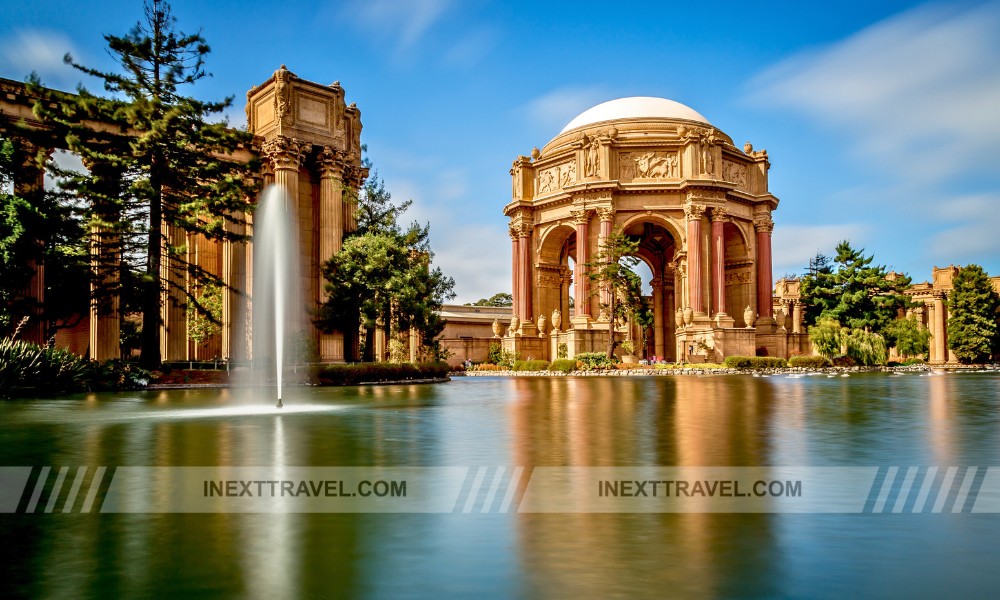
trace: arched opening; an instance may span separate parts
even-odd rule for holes
[[[725,284],[725,297],[727,313],[735,320],[734,327],[747,327],[744,317],[744,311],[747,306],[754,306],[754,296],[753,277],[754,261],[744,234],[738,226],[728,221],[723,228]]]

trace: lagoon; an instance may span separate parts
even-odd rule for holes
[[[298,387],[287,391],[281,412],[263,394],[248,390],[198,389],[107,394],[0,402],[0,466],[32,467],[14,514],[0,514],[0,580],[7,591],[24,597],[402,597],[454,598],[673,597],[895,597],[988,596],[999,590],[1000,514],[969,513],[988,467],[1000,467],[1000,373],[752,377],[736,375],[659,377],[457,378],[449,383],[332,388]],[[550,467],[615,467],[628,474],[652,467],[769,467],[870,467],[895,486],[875,487],[859,513],[715,512],[592,512],[571,498],[556,512],[517,511],[518,496],[502,513],[503,486],[490,496],[490,482],[508,479],[519,466],[533,483]],[[377,473],[461,473],[453,489],[443,482],[430,496],[459,495],[453,511],[376,513],[377,499],[354,499],[357,512],[169,512],[177,486],[161,471],[130,480],[131,467],[199,467],[215,481],[256,477],[262,468],[311,477],[342,476],[344,467],[381,468]],[[109,509],[111,480],[149,501],[140,512],[80,512],[84,491],[97,466],[108,468],[94,505]],[[911,514],[915,499],[899,500],[909,478],[914,497],[929,468],[939,468],[938,482],[954,466],[954,491],[942,497],[942,511],[935,515],[933,493],[921,514]],[[63,512],[78,467],[89,468],[72,512]],[[56,499],[50,498],[61,468],[68,467]],[[50,467],[44,485],[36,485],[45,466]]]

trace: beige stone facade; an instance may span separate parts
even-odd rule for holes
[[[769,156],[747,144],[741,146],[690,108],[661,98],[627,98],[599,105],[580,115],[540,150],[516,158],[511,169],[513,199],[505,206],[512,246],[514,311],[503,340],[507,348],[525,356],[552,359],[559,344],[566,343],[571,356],[581,352],[605,350],[610,323],[601,306],[607,304],[607,291],[592,290],[585,268],[615,228],[640,240],[639,258],[650,267],[654,323],[647,355],[667,360],[718,361],[728,355],[788,355],[791,332],[774,318],[771,271],[772,213],[779,201],[768,189]],[[572,285],[576,310],[572,320],[567,316]],[[628,326],[617,324],[623,334],[628,335]]]

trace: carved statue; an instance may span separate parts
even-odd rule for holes
[[[291,93],[290,80],[291,73],[287,69],[285,65],[283,65],[274,73],[275,81],[275,111],[278,121],[287,124],[287,119],[290,107],[290,97]]]
[[[587,151],[585,169],[586,176],[595,177],[599,175],[600,159],[600,143],[597,136],[592,136],[589,141],[585,140],[587,147]]]
[[[753,327],[753,323],[754,313],[750,306],[748,304],[745,309],[743,314],[746,327],[751,328]]]
[[[785,329],[786,319],[787,314],[784,308],[778,308],[774,315],[777,327],[780,329]]]
[[[499,338],[501,333],[502,327],[499,321],[499,319],[495,319],[492,325],[492,329],[495,338]]]
[[[551,319],[553,327],[553,331],[558,331],[561,324],[562,314],[559,309],[556,309],[552,312]]]
[[[509,326],[508,335],[512,336],[519,330],[520,326],[520,320],[516,314],[511,317]]]

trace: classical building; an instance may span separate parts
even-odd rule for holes
[[[343,234],[356,229],[355,204],[352,200],[368,173],[361,163],[361,118],[356,104],[346,105],[345,93],[339,82],[323,85],[303,80],[282,65],[267,81],[248,90],[246,109],[248,130],[255,136],[252,147],[243,149],[236,158],[247,161],[256,156],[261,159],[261,188],[274,184],[286,190],[297,227],[304,320],[301,329],[306,337],[315,341],[322,362],[343,362],[345,354],[343,333],[321,334],[307,318],[323,299],[321,263],[340,250]],[[252,278],[252,243],[218,242],[168,225],[163,230],[170,246],[186,248],[186,260],[222,278],[228,287],[223,296],[222,332],[197,345],[188,337],[186,301],[178,289],[192,289],[179,263],[164,252],[163,277],[171,282],[162,299],[161,359],[175,361],[248,358],[252,352],[247,316],[254,289]],[[39,192],[44,187],[44,173],[33,160],[40,140],[51,145],[45,148],[50,153],[61,145],[59,138],[37,134],[43,127],[30,111],[35,100],[22,83],[0,79],[0,124],[25,160],[25,167],[17,173],[16,190],[25,195]],[[93,306],[75,331],[63,331],[56,341],[94,359],[118,358],[121,315],[117,301],[105,306]],[[26,294],[44,305],[44,265],[37,265],[35,278]],[[36,331],[29,332],[28,338],[42,343],[45,335],[35,319]],[[246,226],[237,233],[252,234],[253,215],[245,215]]]
[[[768,190],[768,152],[754,149],[749,142],[741,148],[697,111],[663,98],[633,97],[602,103],[575,117],[553,140],[512,162],[512,200],[504,208],[512,244],[514,314],[504,333],[504,346],[524,356],[553,359],[560,344],[566,344],[570,357],[580,352],[605,350],[611,322],[602,307],[608,305],[608,290],[593,290],[585,266],[592,262],[613,230],[618,229],[640,241],[638,256],[650,269],[654,323],[650,337],[653,355],[669,360],[720,361],[724,356],[762,353],[782,357],[808,343],[803,332],[791,333],[782,312],[776,321],[772,297],[771,251],[772,213],[780,201]],[[568,318],[571,286],[575,307],[574,316]],[[618,322],[615,326],[627,337],[630,326]]]

